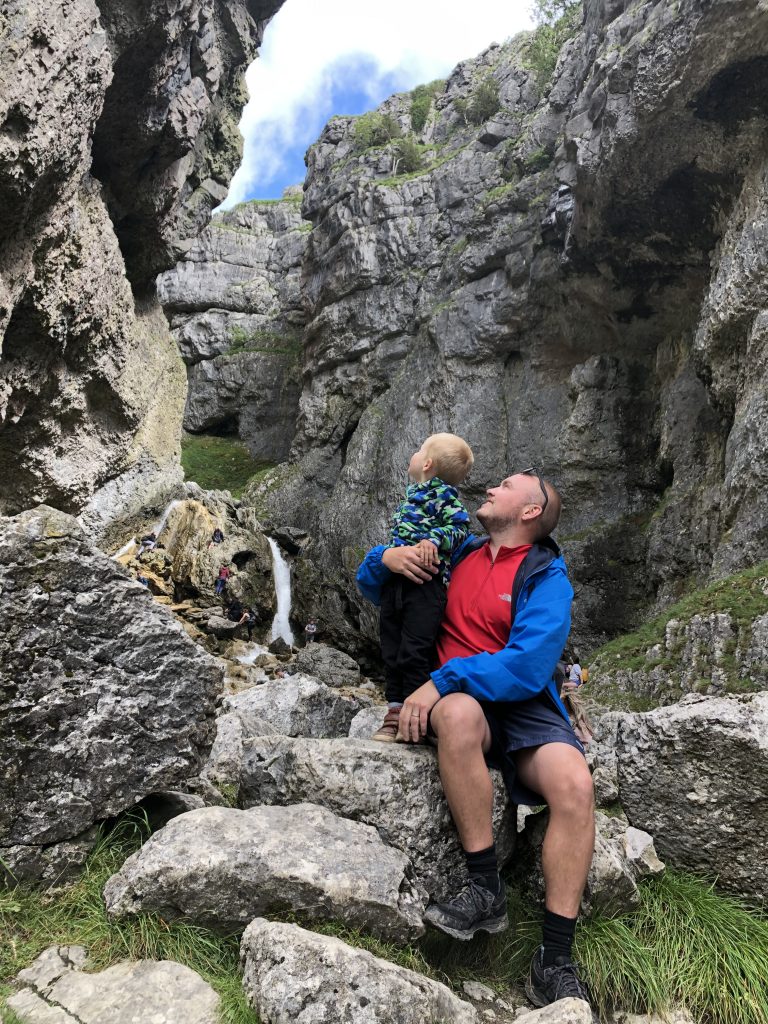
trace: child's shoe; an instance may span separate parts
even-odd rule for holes
[[[387,710],[383,723],[379,729],[371,736],[372,740],[383,742],[395,742],[397,737],[400,713],[400,708],[395,707]]]

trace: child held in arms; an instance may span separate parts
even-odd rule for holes
[[[383,587],[380,611],[380,642],[385,671],[385,690],[388,707],[382,726],[373,734],[372,739],[385,742],[397,741],[400,711],[406,698],[429,679],[434,663],[435,642],[445,608],[452,553],[469,534],[469,516],[455,489],[467,477],[474,460],[470,447],[463,439],[447,432],[430,435],[411,459],[408,468],[410,484],[394,515],[388,546],[415,546],[420,552],[422,564],[437,566],[440,570],[427,581],[417,584],[398,573]]]

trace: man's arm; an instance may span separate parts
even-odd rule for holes
[[[573,591],[564,571],[550,574],[534,586],[525,605],[518,609],[506,648],[494,654],[482,653],[468,657],[451,659],[431,675],[440,697],[452,692],[465,692],[479,700],[496,701],[520,701],[537,695],[548,685],[567,639],[570,627],[570,611]]]
[[[436,566],[424,566],[419,553],[411,546],[388,547],[380,545],[368,551],[356,574],[357,585],[363,596],[378,606],[381,601],[381,589],[391,577],[392,573],[400,573],[414,582],[423,583],[438,571]]]

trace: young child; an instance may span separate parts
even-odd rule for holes
[[[404,499],[394,514],[388,546],[415,545],[421,549],[424,563],[439,566],[439,573],[419,585],[397,574],[383,588],[380,612],[380,641],[385,670],[387,711],[383,724],[371,737],[375,740],[392,743],[397,737],[399,716],[404,700],[429,678],[433,665],[434,645],[445,607],[452,552],[468,535],[469,516],[455,489],[468,475],[474,460],[470,446],[454,434],[440,433],[429,437],[412,457],[408,469],[410,481]]]

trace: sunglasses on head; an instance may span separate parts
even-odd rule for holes
[[[544,481],[538,470],[533,467],[530,467],[519,471],[522,475],[530,475],[536,477],[544,497],[544,501],[541,507],[543,513],[547,506],[549,498]]]

